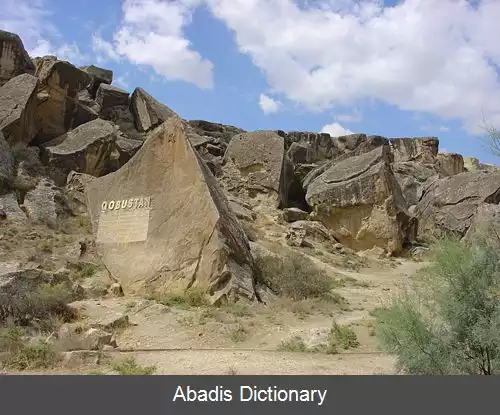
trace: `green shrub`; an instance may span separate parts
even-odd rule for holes
[[[134,358],[128,358],[112,363],[111,368],[116,372],[121,375],[152,375],[157,370],[156,366],[142,366],[137,363]]]
[[[412,374],[494,374],[500,368],[500,251],[477,240],[472,246],[466,246],[455,240],[441,240],[435,248],[435,262],[413,281],[406,291],[393,301],[390,306],[377,312],[376,332],[385,350],[397,356],[398,370]]]
[[[303,339],[299,336],[295,336],[290,339],[282,342],[278,348],[278,350],[282,351],[293,352],[308,352],[307,347]]]
[[[299,253],[291,252],[283,256],[258,256],[255,261],[258,272],[258,280],[268,286],[277,294],[297,300],[301,300],[309,298],[320,298],[332,300],[332,289],[336,287],[336,281],[321,269],[309,258]]]
[[[248,338],[249,334],[248,330],[243,326],[243,325],[239,324],[230,332],[230,337],[232,341],[238,343],[243,342]]]
[[[203,306],[208,305],[208,301],[205,294],[201,289],[195,288],[191,288],[183,292],[179,292],[165,293],[162,295],[157,296],[155,295],[151,297],[153,299],[166,306],[173,307],[199,307]]]

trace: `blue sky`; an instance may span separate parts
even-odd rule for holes
[[[441,150],[476,157],[485,162],[500,163],[483,148],[480,138],[484,135],[484,122],[500,127],[500,26],[497,21],[500,14],[500,0],[409,0],[403,1],[349,0],[2,0],[0,28],[19,33],[31,55],[54,54],[77,65],[93,64],[114,70],[115,84],[131,92],[139,85],[187,119],[201,119],[235,125],[248,130],[267,129],[326,131],[336,136],[349,131],[395,137],[438,136]]]

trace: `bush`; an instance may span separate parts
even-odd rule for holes
[[[48,368],[54,367],[60,361],[60,356],[53,348],[52,344],[43,341],[29,342],[25,337],[25,333],[23,329],[18,327],[0,329],[0,351],[7,352],[7,357],[3,362],[3,366],[8,369],[18,370],[22,371],[31,369]]]
[[[128,358],[123,360],[115,362],[110,367],[119,374],[122,375],[151,375],[158,369],[154,366],[142,366],[137,363],[134,358]]]
[[[283,256],[260,256],[255,259],[256,266],[258,270],[258,280],[266,285],[279,295],[288,297],[297,300],[301,300],[309,298],[318,298],[331,299],[331,291],[336,285],[335,280],[322,270],[310,259],[299,253],[292,252]]]
[[[478,374],[491,375],[498,371],[500,363],[500,251],[479,241],[468,247],[454,240],[443,240],[435,247],[436,261],[420,275],[411,286],[388,307],[377,312],[376,332],[385,350],[396,355],[399,370],[412,374]]]
[[[282,342],[279,347],[278,350],[282,351],[293,352],[308,352],[307,347],[303,339],[299,336],[295,336],[290,339]]]
[[[153,299],[166,306],[173,307],[199,307],[203,306],[208,305],[208,301],[204,292],[197,288],[192,288],[180,293],[166,293],[162,295],[158,296],[152,296],[152,300]]]

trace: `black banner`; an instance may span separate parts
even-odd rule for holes
[[[0,381],[0,400],[2,413],[7,414],[95,415],[100,414],[138,415],[159,414],[275,414],[281,413],[292,414],[316,413],[341,414],[422,414],[426,413],[455,414],[468,414],[495,409],[497,402],[497,393],[500,388],[499,377],[351,376],[111,376],[1,376]]]

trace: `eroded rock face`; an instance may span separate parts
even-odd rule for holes
[[[5,193],[11,186],[14,173],[14,158],[11,152],[11,150],[8,144],[4,138],[2,133],[0,131],[0,195]]]
[[[400,186],[408,206],[416,205],[422,196],[423,189],[428,180],[440,178],[437,171],[433,166],[414,162],[398,162],[392,164],[392,168],[397,181]]]
[[[176,116],[175,112],[155,99],[149,94],[141,88],[136,88],[132,94],[131,101],[131,109],[134,116],[136,128],[140,132],[147,132],[159,125],[173,116]]]
[[[452,176],[461,173],[465,171],[464,165],[464,161],[463,157],[459,154],[451,153],[441,153],[437,156],[439,172],[444,176]]]
[[[67,205],[61,190],[51,181],[47,179],[41,179],[33,190],[28,191],[25,196],[23,203],[23,207],[29,219],[30,223],[35,224],[44,224],[51,228],[56,228],[59,223],[59,219],[67,214]]]
[[[421,137],[417,138],[394,138],[390,140],[394,155],[394,161],[398,162],[417,161],[426,164],[434,164],[438,153],[439,139],[435,137]]]
[[[500,246],[500,205],[485,203],[479,205],[473,218],[470,226],[464,238],[464,242],[469,243],[476,243],[476,238],[479,238],[493,246]]]
[[[334,237],[344,245],[357,250],[365,250],[378,246],[383,248],[389,253],[393,254],[401,251],[404,242],[413,237],[412,224],[407,212],[407,206],[399,186],[390,167],[391,156],[389,146],[381,146],[370,152],[336,163],[311,181],[307,189],[306,199],[309,205],[313,208],[312,217],[318,219],[330,229]]]
[[[128,92],[114,86],[102,83],[97,90],[96,101],[103,113],[113,107],[119,106],[123,106],[127,107],[129,102],[129,94]]]
[[[115,279],[119,280],[125,292],[157,292],[181,290],[198,286],[211,296],[213,302],[240,296],[255,299],[253,280],[253,261],[247,240],[220,187],[206,165],[201,161],[186,136],[183,121],[174,117],[150,133],[149,137],[141,148],[129,162],[118,171],[92,181],[86,188],[89,210],[97,236],[95,241],[107,268]]]
[[[38,96],[39,102],[37,117],[39,130],[36,140],[37,144],[44,143],[61,135],[73,128],[97,118],[97,114],[91,109],[82,104],[78,99],[78,93],[84,89],[90,81],[90,77],[87,73],[64,61],[60,61],[50,58],[43,58],[37,62],[37,75],[40,79],[40,84]]]
[[[2,220],[6,220],[11,224],[24,226],[28,223],[27,216],[20,207],[17,198],[15,194],[11,193],[6,193],[8,194],[0,195],[0,211],[2,214]]]
[[[18,35],[8,32],[0,30],[0,86],[1,86],[11,79],[17,76],[25,73],[33,75],[35,72],[35,67],[31,59],[25,49],[22,41]]]
[[[119,131],[113,123],[99,119],[97,119],[88,123],[84,124],[48,143],[43,147],[42,158],[44,162],[61,171],[61,175],[65,178],[71,170],[96,176],[101,176],[114,170],[117,166],[117,160],[119,156],[116,150],[116,142]]]
[[[36,93],[38,85],[38,79],[30,74],[24,74],[15,77],[6,82],[0,89],[0,132],[3,132],[5,138],[12,148],[19,148],[26,147],[36,135],[38,130],[36,121],[37,99]]]
[[[485,203],[498,204],[500,200],[500,172],[467,172],[433,181],[425,188],[421,199],[417,206],[416,215],[419,220],[419,234],[431,233],[436,234],[451,233],[461,236],[465,234],[480,204]]]
[[[492,171],[497,169],[497,167],[493,165],[481,163],[477,158],[473,157],[467,157],[465,158],[464,159],[464,166],[465,170],[470,171],[475,171],[479,170],[488,171]]]
[[[257,131],[236,135],[231,141],[224,156],[224,174],[223,181],[229,191],[244,191],[251,197],[259,193],[268,194],[280,206],[286,206],[288,198],[288,191],[293,175],[293,168],[285,153],[284,139],[272,131]]]
[[[81,70],[85,72],[90,76],[90,80],[87,88],[92,97],[95,97],[99,87],[102,84],[111,84],[113,79],[113,71],[105,69],[92,65],[88,66],[80,67]]]

